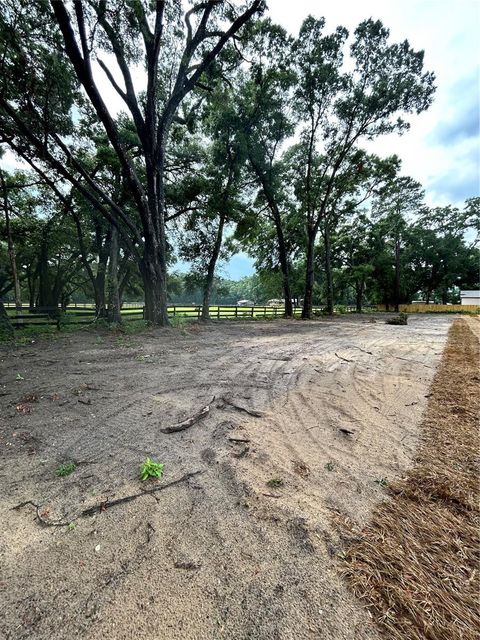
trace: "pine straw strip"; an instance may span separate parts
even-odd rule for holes
[[[477,640],[480,636],[479,596],[480,592],[479,487],[478,480],[480,444],[478,419],[480,406],[479,343],[464,319],[455,321],[451,328],[441,364],[433,382],[431,395],[422,427],[422,437],[414,467],[403,479],[389,487],[392,498],[378,506],[369,525],[359,533],[350,523],[343,522],[343,530],[349,541],[343,556],[348,566],[343,572],[355,594],[365,601],[374,618],[392,639],[433,640]]]

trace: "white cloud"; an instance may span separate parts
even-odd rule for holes
[[[311,0],[270,0],[270,17],[295,35],[307,14],[326,17],[327,30],[332,30],[339,25],[347,27],[351,34],[361,20],[371,17],[380,20],[390,29],[392,41],[408,39],[413,48],[425,50],[425,68],[435,72],[437,89],[434,103],[427,112],[410,118],[412,128],[403,136],[386,136],[369,147],[380,155],[398,154],[403,160],[403,172],[420,181],[427,189],[427,200],[430,205],[452,202],[451,196],[458,198],[453,202],[460,205],[464,198],[479,194],[478,182],[472,177],[479,175],[479,155],[472,152],[472,148],[478,148],[479,78],[479,51],[480,3],[476,0],[402,0],[364,0],[355,4],[349,0],[337,0],[333,2],[315,2]],[[462,125],[461,119],[467,115],[461,110],[467,92],[473,112],[477,114],[476,138],[441,141],[439,125],[449,129],[456,124]],[[454,175],[458,178],[456,189],[441,190],[442,177]],[[476,194],[470,191],[476,187]]]

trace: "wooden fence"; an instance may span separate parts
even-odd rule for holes
[[[8,313],[13,326],[18,329],[34,326],[50,325],[55,326],[59,329],[66,325],[84,325],[91,324],[98,319],[93,305],[79,304],[77,305],[70,305],[64,310],[57,308],[40,308],[30,311],[26,310],[21,313]],[[254,305],[249,307],[234,305],[210,305],[210,318],[215,319],[280,318],[284,317],[284,307],[275,307]],[[168,309],[169,316],[190,319],[200,319],[202,314],[202,305],[171,305]],[[145,314],[144,307],[139,305],[134,306],[130,302],[130,306],[124,305],[121,311],[122,321],[143,320]],[[337,313],[349,313],[357,311],[355,306],[338,306]],[[316,313],[321,313],[325,310],[325,306],[317,306],[312,310]],[[302,307],[296,307],[293,313],[297,317],[301,315]],[[364,307],[364,311],[377,311],[376,307]],[[14,305],[10,303],[4,306],[10,311]]]
[[[84,306],[69,306],[64,310],[53,308],[43,308],[8,315],[13,327],[19,329],[31,326],[38,326],[49,325],[56,326],[58,330],[64,325],[72,325],[91,324],[97,319],[95,309]],[[252,318],[260,317],[267,318],[282,318],[284,313],[282,308],[262,306],[243,307],[230,305],[220,306],[210,306],[210,317],[215,319]],[[168,308],[168,316],[173,317],[180,317],[188,319],[200,319],[202,314],[202,305],[173,305]],[[121,312],[122,321],[142,320],[145,314],[144,307],[124,307]],[[295,310],[296,315],[301,314],[301,308]],[[8,309],[11,305],[5,305]]]
[[[401,304],[399,307],[399,312],[408,313],[455,313],[480,313],[480,305],[469,305],[453,304],[449,305],[437,304]],[[377,305],[378,311],[386,311],[385,305]],[[392,307],[389,311],[393,311]]]

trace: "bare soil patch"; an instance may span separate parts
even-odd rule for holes
[[[422,436],[414,467],[402,479],[389,486],[393,499],[382,503],[376,510],[372,522],[357,535],[356,540],[346,548],[345,557],[348,567],[346,574],[355,593],[365,601],[390,638],[419,640],[445,638],[452,640],[474,640],[480,636],[480,561],[479,454],[480,380],[479,319],[456,320],[449,333],[449,338],[439,370],[435,377],[423,423]]]
[[[0,443],[2,454],[0,473],[0,634],[7,638],[130,638],[163,637],[170,639],[374,639],[378,633],[371,617],[346,588],[338,573],[337,553],[342,549],[331,518],[339,513],[365,524],[385,492],[383,481],[399,479],[411,463],[418,442],[419,426],[452,317],[411,317],[407,327],[370,322],[368,317],[346,316],[332,321],[222,322],[183,331],[155,330],[132,338],[84,333],[15,348],[1,347]],[[139,483],[139,465],[148,456],[166,465],[164,479]],[[165,434],[209,405],[209,411],[185,430]],[[74,461],[77,470],[62,479],[54,474],[59,464]]]

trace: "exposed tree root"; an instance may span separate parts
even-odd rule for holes
[[[212,404],[215,399],[215,396],[213,396],[212,400],[198,412],[192,416],[177,424],[161,429],[161,432],[167,434],[179,432],[187,429],[192,426],[199,421],[209,414],[211,404]]]
[[[197,471],[185,474],[178,479],[167,484],[157,486],[151,489],[147,489],[135,494],[130,495],[111,501],[107,501],[103,502],[99,505],[83,510],[80,515],[83,516],[90,516],[100,512],[102,512],[112,507],[122,504],[130,502],[140,497],[159,492],[188,480],[193,477],[203,473],[203,471]]]
[[[222,399],[225,403],[240,411],[242,411],[254,417],[263,417],[264,413],[260,411],[255,410],[251,410],[243,406],[238,404],[233,400],[230,398],[223,396]]]

